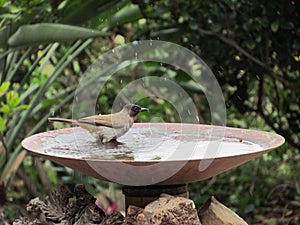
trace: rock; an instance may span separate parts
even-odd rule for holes
[[[137,225],[176,225],[180,224],[191,225],[201,225],[197,212],[194,205],[193,201],[189,199],[181,197],[175,197],[168,195],[162,194],[160,198],[157,200],[148,204],[145,208],[142,213],[137,216]]]
[[[248,225],[245,221],[234,212],[230,209],[228,208],[218,201],[212,196],[199,210],[198,213],[201,221],[203,225]]]
[[[34,221],[27,218],[22,218],[15,220],[14,224],[29,224],[33,225],[42,224],[44,225],[61,224],[61,225],[68,224],[80,225],[85,224],[104,224],[102,225],[111,224],[110,221],[116,222],[113,224],[122,224],[124,217],[118,213],[111,215],[111,217],[105,215],[105,214],[95,203],[95,198],[88,193],[82,185],[78,185],[75,189],[74,193],[70,192],[68,188],[64,186],[61,187],[60,192],[53,193],[48,196],[43,200],[39,199],[38,197],[31,200],[28,204],[26,209],[30,216],[30,218],[34,218]]]
[[[127,210],[127,217],[125,219],[125,225],[137,225],[137,219],[138,215],[142,213],[143,211],[143,209],[139,207],[131,205],[130,205]]]

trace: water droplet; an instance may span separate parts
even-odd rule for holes
[[[113,54],[115,51],[115,49],[112,49]]]
[[[163,82],[167,81],[167,78],[165,77],[160,77],[160,81]]]
[[[135,52],[135,57],[136,61],[138,58],[138,54],[139,53]]]
[[[256,75],[257,80],[261,81],[260,80],[260,76],[258,75]]]
[[[120,81],[121,85],[123,82],[122,78]]]

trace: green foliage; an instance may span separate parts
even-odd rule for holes
[[[4,132],[6,128],[7,124],[8,121],[12,119],[13,115],[17,113],[22,110],[29,108],[29,105],[22,104],[21,106],[20,101],[20,97],[18,93],[14,90],[9,90],[10,84],[9,80],[5,82],[4,81],[0,87],[0,94],[1,92],[0,98],[4,97],[5,95],[5,101],[2,101],[1,103],[0,114],[1,112],[0,121],[0,132]]]
[[[256,3],[228,1],[212,4],[208,2],[201,2],[195,1],[192,8],[191,3],[179,0],[174,2],[164,1],[148,3],[144,1],[137,2],[144,17],[145,23],[133,22],[132,26],[136,30],[133,39],[157,39],[175,42],[187,47],[203,57],[212,69],[222,87],[227,107],[228,117],[228,125],[247,128],[251,127],[251,123],[257,122],[253,127],[268,130],[273,130],[285,137],[286,141],[296,149],[300,149],[299,141],[300,131],[300,117],[298,92],[299,80],[299,47],[298,43],[299,33],[294,30],[299,20],[299,13],[296,9],[298,4],[294,2],[282,2],[274,4],[265,3],[262,7],[257,7]],[[189,83],[189,78],[175,71],[176,81],[191,93],[197,93],[197,97],[194,96],[194,100],[200,108],[202,104],[196,100],[202,95],[195,87]],[[204,113],[204,122],[209,123],[210,115]],[[291,19],[290,14],[295,15]]]
[[[19,28],[8,40],[8,45],[11,47],[29,46],[42,44],[46,44],[56,42],[64,43],[65,42],[72,41],[80,39],[84,39],[102,36],[105,34],[101,32],[94,30],[73,26],[61,24],[39,23],[40,24],[28,25],[24,25]],[[35,35],[38,33],[40,35]]]
[[[25,155],[21,148],[20,142],[24,137],[35,133],[43,128],[45,123],[52,112],[62,107],[73,98],[76,82],[66,88],[65,89],[59,81],[59,77],[66,72],[73,72],[69,66],[72,62],[76,65],[74,61],[76,57],[84,51],[88,45],[92,43],[92,38],[101,37],[106,34],[97,30],[93,30],[85,28],[48,22],[54,22],[55,17],[49,4],[45,1],[31,1],[29,5],[23,1],[19,1],[13,5],[8,2],[4,3],[0,11],[3,13],[1,18],[0,41],[0,59],[1,67],[0,82],[1,80],[0,93],[1,102],[0,109],[0,134],[1,140],[0,163],[0,183],[8,186],[12,180],[13,175],[22,161]],[[55,184],[54,173],[49,173],[48,175]],[[62,47],[61,42],[66,42],[70,43]],[[57,99],[63,100],[57,103]],[[77,69],[77,73],[82,72]]]
[[[199,194],[199,184],[194,184],[197,189],[193,192],[192,199],[196,195],[205,196],[215,194],[230,206],[239,209],[251,221],[257,207],[264,207],[272,197],[279,198],[276,191],[270,196],[269,189],[282,187],[281,183],[288,184],[284,190],[290,190],[295,196],[283,194],[299,204],[299,194],[297,194],[297,182],[299,178],[294,171],[299,171],[299,164],[296,156],[300,149],[299,139],[300,135],[299,86],[300,77],[299,70],[299,33],[297,29],[300,19],[299,4],[294,1],[290,2],[281,1],[274,3],[267,2],[229,1],[214,2],[196,1],[179,1],[137,1],[146,23],[133,22],[126,32],[134,32],[130,40],[157,39],[175,42],[189,48],[203,58],[212,69],[222,88],[227,106],[228,126],[274,131],[284,136],[288,144],[278,152],[272,153],[228,173],[217,176],[217,182]],[[190,85],[188,77],[175,70],[175,78],[190,94],[199,108],[204,110],[202,122],[208,123],[210,117],[203,93],[199,92]],[[294,208],[293,203],[278,202],[280,207]],[[157,65],[153,65],[155,69],[147,74],[158,74],[162,72]],[[152,101],[147,103],[151,108],[155,108]],[[167,116],[160,115],[164,120]],[[201,204],[205,199],[200,199]],[[249,190],[249,194],[245,195]]]

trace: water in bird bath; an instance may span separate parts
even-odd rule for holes
[[[262,150],[263,145],[236,137],[224,137],[210,134],[209,132],[200,132],[176,129],[164,129],[153,126],[151,127],[137,127],[131,128],[129,132],[117,140],[123,144],[116,145],[112,144],[104,145],[100,143],[86,131],[80,128],[72,128],[47,132],[47,135],[41,135],[40,140],[41,144],[38,149],[38,153],[58,157],[76,159],[123,160],[144,161],[159,161],[200,159],[222,157],[227,157],[235,155],[247,154]]]

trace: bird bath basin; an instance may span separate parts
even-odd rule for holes
[[[164,192],[174,195],[187,196],[186,184],[206,179],[240,165],[284,144],[284,138],[277,134],[254,130],[194,124],[160,123],[135,123],[127,134],[117,139],[122,145],[101,145],[86,131],[78,127],[55,130],[37,134],[27,138],[22,143],[23,147],[35,154],[98,179],[125,185],[123,189],[127,202],[133,201],[138,207],[147,204],[143,201],[147,198],[151,199]],[[139,199],[145,199],[138,204]]]

